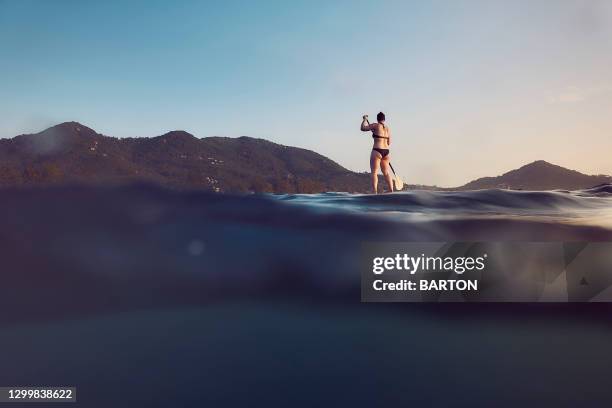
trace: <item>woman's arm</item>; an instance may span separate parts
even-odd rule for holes
[[[391,131],[389,127],[387,125],[387,129],[388,145],[392,144],[391,143]]]
[[[367,115],[364,115],[363,118],[361,125],[360,130],[366,132],[371,130]]]

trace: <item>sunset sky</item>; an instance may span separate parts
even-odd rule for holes
[[[392,161],[407,182],[455,186],[481,176],[496,175],[538,159],[592,174],[612,174],[612,1],[605,1],[352,1],[128,1],[44,1],[0,0],[0,138],[35,132],[63,121],[76,120],[102,133],[115,136],[155,136],[174,129],[184,129],[199,137],[247,135],[318,151],[351,170],[367,171],[372,138],[359,130],[361,115],[384,111],[393,130]]]

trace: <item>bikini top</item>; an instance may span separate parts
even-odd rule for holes
[[[390,138],[386,136],[383,136],[377,135],[373,133],[372,136],[373,138],[388,139]],[[385,129],[385,125],[384,124],[380,124],[384,127],[382,128]]]

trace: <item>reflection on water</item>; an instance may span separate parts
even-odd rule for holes
[[[412,191],[381,195],[360,195],[340,193],[272,195],[280,200],[313,208],[362,213],[376,213],[387,217],[393,221],[427,221],[447,219],[524,219],[524,220],[612,227],[612,186],[604,185],[592,189],[577,191],[556,191],[544,192],[501,190],[460,191],[456,192],[439,191]]]

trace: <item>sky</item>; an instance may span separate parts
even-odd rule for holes
[[[480,176],[494,176],[540,159],[591,174],[612,174],[612,2],[606,0],[426,1],[173,1],[0,0],[0,138],[35,132],[64,121],[77,121],[103,134],[120,137],[156,136],[179,128],[200,137],[248,135],[319,152],[353,171],[368,171],[372,137],[359,131],[361,116],[384,111],[393,136],[391,148],[392,164],[408,183],[456,187]]]

